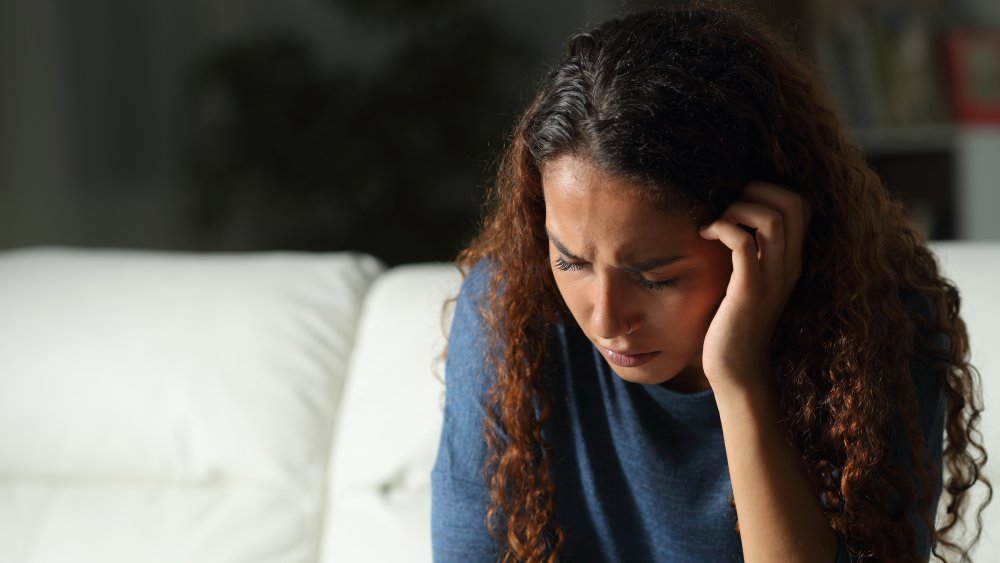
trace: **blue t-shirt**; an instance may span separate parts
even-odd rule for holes
[[[719,415],[712,390],[682,394],[660,386],[630,383],[617,376],[575,323],[560,324],[548,344],[544,379],[553,401],[552,416],[542,433],[552,448],[551,474],[556,490],[556,518],[566,535],[562,561],[614,561],[717,562],[743,560],[740,538],[735,530],[736,514],[731,502],[732,491]],[[492,386],[492,375],[483,368],[487,334],[478,308],[488,285],[488,270],[480,264],[467,276],[457,302],[446,367],[446,397],[440,446],[432,477],[432,524],[434,561],[443,562],[497,561],[499,549],[484,525],[490,495],[482,473],[486,452],[483,430],[486,391]],[[914,368],[924,439],[936,461],[940,464],[944,418],[943,398],[933,383],[935,378]],[[915,513],[920,550],[929,554],[929,536]],[[909,466],[906,442],[892,445],[898,463]],[[850,561],[842,542],[836,561]]]

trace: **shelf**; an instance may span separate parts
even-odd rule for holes
[[[950,123],[897,127],[858,127],[850,128],[849,134],[867,155],[888,156],[896,154],[908,154],[924,152],[949,152],[953,150],[956,137],[956,126]]]

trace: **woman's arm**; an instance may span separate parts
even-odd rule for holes
[[[820,506],[819,496],[808,479],[800,454],[787,441],[787,429],[782,422],[783,415],[779,407],[777,387],[773,384],[753,387],[716,389],[715,394],[719,409],[745,561],[750,562],[815,562],[834,561],[838,547],[837,538]],[[759,381],[774,381],[769,370],[758,366],[759,372],[753,375]]]
[[[845,543],[838,540],[822,511],[819,496],[810,483],[800,455],[788,441],[777,389],[767,351],[773,329],[788,297],[798,279],[809,211],[802,199],[786,189],[770,184],[754,183],[746,188],[742,199],[725,212],[721,218],[703,231],[703,237],[722,241],[733,252],[733,274],[724,299],[707,333],[702,363],[718,403],[742,541],[746,561],[834,561],[849,561]],[[937,377],[918,349],[910,368],[918,403],[919,426],[933,463],[941,467],[944,405]],[[913,471],[907,434],[897,420],[891,462],[908,473]],[[915,530],[919,554],[927,559],[931,546],[931,535],[915,502],[908,517]],[[919,496],[930,495],[931,522],[936,511],[940,486],[939,480],[932,491],[918,491]],[[930,314],[914,303],[922,315]]]
[[[714,391],[718,404],[745,561],[750,562],[834,562],[838,540],[821,508],[818,493],[812,488],[799,454],[788,442],[769,356],[770,341],[775,327],[801,271],[801,256],[809,215],[808,205],[796,194],[775,184],[750,183],[720,218],[702,230],[702,237],[720,241],[732,250],[733,272],[725,295],[706,335],[702,358],[704,371]]]
[[[487,289],[489,269],[483,262],[470,271],[464,282],[457,302],[450,334],[445,379],[446,388],[443,427],[436,461],[432,474],[432,539],[434,562],[462,562],[497,561],[497,548],[485,525],[486,512],[489,502],[489,493],[482,475],[482,469],[486,454],[483,427],[485,394],[491,385],[484,368],[486,344],[482,317],[479,311],[479,304]]]
[[[796,553],[816,552],[817,560],[834,560],[828,551],[831,541],[836,542],[836,562],[849,563],[847,544],[830,538],[824,517],[818,511],[819,501],[807,477],[799,455],[784,438],[787,430],[781,420],[783,415],[778,407],[777,390],[773,387],[756,392],[720,389],[716,394],[721,419],[746,561],[760,560],[750,550],[772,548],[754,539],[760,535],[775,541],[782,537],[794,538],[802,546],[788,545],[788,551]],[[917,354],[911,364],[911,375],[918,403],[918,423],[933,466],[940,467],[942,460],[945,408],[944,397],[932,368]],[[917,499],[910,508],[909,521],[914,526],[918,554],[924,560],[929,559],[932,543],[931,534],[920,512],[920,499],[931,494],[928,510],[932,522],[937,510],[940,493],[940,476],[932,476],[931,491],[923,491],[918,484]],[[911,445],[901,424],[897,421],[894,440],[890,448],[891,462],[912,475],[913,468],[910,458]],[[782,515],[772,520],[768,515],[769,510]]]

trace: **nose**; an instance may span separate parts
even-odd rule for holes
[[[632,308],[627,290],[609,276],[604,276],[595,284],[595,293],[593,297],[591,319],[592,325],[591,330],[600,338],[608,340],[627,334],[630,330],[634,332],[638,327],[639,321],[638,316],[632,313]]]

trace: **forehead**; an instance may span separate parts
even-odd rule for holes
[[[696,234],[695,221],[684,215],[669,213],[654,203],[646,186],[605,172],[583,159],[572,156],[562,156],[548,162],[542,170],[542,181],[546,211],[546,226],[560,241],[578,248],[582,246],[594,247],[598,242],[613,245],[641,246],[655,244],[680,245]]]
[[[646,197],[652,203],[651,191],[646,185],[607,172],[593,164],[590,160],[572,155],[562,155],[546,162],[541,171],[543,188],[547,194],[553,191],[559,191],[558,195],[575,196],[591,195],[595,190],[607,191],[602,196],[610,197],[627,194]]]

